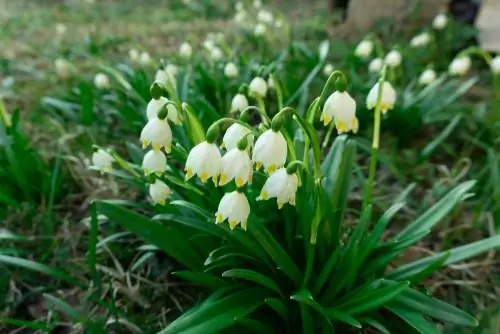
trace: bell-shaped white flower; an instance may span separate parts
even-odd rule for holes
[[[140,136],[140,141],[142,142],[143,148],[147,148],[150,144],[154,150],[159,150],[163,147],[168,154],[170,152],[172,143],[172,133],[169,125],[166,119],[160,119],[157,117],[150,119],[143,129]]]
[[[169,64],[163,68],[158,69],[155,75],[155,81],[157,81],[166,86],[166,85],[170,85],[175,86],[176,84],[176,78],[178,73],[178,69],[176,65],[172,64]]]
[[[382,95],[380,105],[382,113],[386,113],[386,112],[394,107],[396,101],[397,95],[396,97],[396,92],[392,86],[389,82],[385,81],[382,87]],[[379,92],[380,86],[378,81],[370,90],[366,100],[366,104],[368,109],[372,109],[376,107],[377,99]]]
[[[467,56],[461,56],[457,58],[456,58],[450,63],[449,68],[449,73],[452,75],[456,75],[460,76],[464,75],[470,70],[471,64],[471,59]]]
[[[61,58],[59,58],[55,60],[55,66],[56,72],[59,78],[65,80],[69,79],[72,75],[74,69],[71,63],[65,59]]]
[[[500,74],[500,56],[496,55],[491,61],[490,65],[491,69],[494,74]]]
[[[325,76],[329,76],[334,70],[334,66],[331,64],[330,63],[326,64],[323,68],[323,73]]]
[[[181,57],[186,59],[191,57],[192,53],[192,47],[189,43],[185,42],[184,42],[180,45],[179,50],[179,54]]]
[[[139,64],[143,66],[147,66],[151,65],[153,60],[152,59],[149,54],[149,53],[144,51],[144,52],[141,53],[139,59]]]
[[[440,30],[441,30],[446,27],[446,26],[448,22],[448,17],[443,13],[436,15],[435,18],[433,20],[432,24],[435,29]]]
[[[262,165],[267,173],[273,173],[276,169],[280,168],[285,164],[287,156],[287,143],[282,133],[273,131],[271,128],[262,134],[256,141],[252,158],[258,170]]]
[[[237,77],[239,73],[238,68],[233,62],[228,62],[230,63],[227,63],[224,69],[224,75],[230,78],[234,78]]]
[[[320,120],[323,121],[325,126],[329,124],[334,119],[335,121],[335,125],[339,134],[350,131],[356,133],[358,130],[358,120],[356,116],[356,101],[346,92],[335,91],[334,93],[329,96],[324,105]]]
[[[257,15],[257,20],[264,23],[269,24],[269,23],[273,22],[274,18],[272,13],[266,10],[260,10]]]
[[[275,26],[278,30],[279,29],[283,27],[283,21],[281,19],[277,19],[275,22]]]
[[[260,9],[262,7],[262,3],[261,0],[254,0],[253,3],[254,8],[256,9]]]
[[[112,164],[114,161],[114,159],[106,150],[100,149],[93,153],[91,158],[92,162],[92,167],[102,173],[110,171],[112,168]]]
[[[437,76],[435,71],[432,69],[427,69],[420,75],[419,80],[419,84],[423,85],[427,85],[435,81]]]
[[[223,137],[221,147],[225,148],[228,151],[232,150],[237,147],[238,143],[245,135],[249,141],[249,149],[253,144],[253,136],[250,135],[251,131],[250,129],[237,123],[233,123],[226,131]]]
[[[130,49],[128,53],[129,57],[130,60],[135,63],[138,63],[140,58],[140,54],[138,50],[134,49]]]
[[[97,88],[101,89],[105,89],[110,87],[110,83],[109,78],[106,74],[102,73],[99,73],[95,75],[94,80],[94,84]]]
[[[249,87],[249,91],[251,95],[262,98],[266,96],[268,87],[266,82],[263,78],[259,77],[255,77],[250,83]]]
[[[298,178],[295,173],[289,174],[286,168],[279,168],[275,173],[271,174],[266,181],[258,198],[258,200],[267,200],[273,198],[277,198],[278,209],[281,209],[284,204],[288,203],[295,206],[296,194],[298,186]]]
[[[253,165],[251,160],[246,150],[241,150],[237,147],[228,151],[222,158],[222,170],[219,183],[221,186],[226,184],[233,180],[234,180],[237,187],[241,187],[247,183],[251,184],[253,172]]]
[[[411,39],[410,44],[411,46],[416,48],[418,47],[422,47],[428,45],[431,40],[431,35],[428,33],[426,31],[415,36]]]
[[[244,4],[240,1],[238,1],[235,5],[235,10],[239,12],[244,10]]]
[[[384,62],[382,58],[374,58],[369,64],[369,69],[368,67],[369,72],[375,73],[379,73],[382,69],[383,65]]]
[[[239,223],[245,231],[247,227],[247,221],[250,211],[250,206],[248,201],[245,195],[237,191],[232,191],[234,192],[227,193],[223,196],[219,204],[218,209],[215,215],[216,217],[216,223],[221,223],[227,219],[231,230],[235,228]]]
[[[249,106],[249,104],[248,100],[245,95],[241,94],[236,94],[233,98],[231,104],[231,111],[234,112],[240,112]]]
[[[158,99],[151,99],[147,106],[146,112],[148,120],[155,118],[163,107],[168,103],[167,107],[168,113],[166,118],[176,125],[182,124],[176,107],[170,102],[168,98],[162,96]]]
[[[165,172],[167,165],[167,159],[165,155],[162,151],[158,150],[151,150],[146,153],[143,159],[142,166],[145,174],[148,175],[152,173],[161,174]]]
[[[152,200],[155,204],[165,205],[166,199],[172,195],[172,192],[170,188],[162,181],[157,179],[153,184],[150,184],[149,189],[149,193]]]
[[[208,52],[210,52],[210,56],[212,60],[216,61],[221,59],[223,56],[223,52],[219,47],[215,46]]]
[[[374,44],[372,40],[366,39],[360,42],[355,49],[355,55],[361,58],[366,58],[370,56],[374,48]]]
[[[402,61],[402,56],[400,52],[396,50],[392,50],[386,55],[385,59],[385,63],[390,67],[399,67]]]
[[[244,23],[246,21],[247,15],[246,11],[242,10],[242,11],[237,12],[234,17],[234,20],[238,23]]]
[[[204,141],[192,148],[188,155],[185,168],[186,174],[186,179],[190,179],[196,174],[204,184],[210,177],[216,185],[222,169],[222,158],[219,149],[215,144]]]
[[[257,36],[261,36],[265,34],[267,29],[265,25],[261,23],[257,23],[255,26],[254,31],[254,35]]]

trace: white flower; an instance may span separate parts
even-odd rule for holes
[[[244,6],[242,2],[240,1],[236,3],[235,6],[236,11],[240,12],[244,10]]]
[[[183,58],[190,58],[192,54],[192,47],[189,43],[185,42],[184,42],[180,45],[179,50],[179,55]]]
[[[430,42],[431,38],[430,34],[426,32],[424,32],[415,36],[411,39],[410,44],[413,47],[420,47],[425,46]]]
[[[57,75],[62,79],[65,80],[69,79],[72,76],[73,72],[73,68],[72,66],[67,60],[62,58],[59,58],[55,60],[55,67]]]
[[[143,129],[140,136],[140,141],[142,142],[143,148],[147,148],[150,144],[154,150],[160,150],[163,146],[168,154],[171,150],[172,138],[172,133],[169,125],[166,119],[162,120],[157,117],[150,119]]]
[[[61,23],[57,23],[55,27],[56,33],[56,34],[60,36],[64,35],[67,31],[67,26],[65,24]]]
[[[245,195],[237,191],[233,191],[224,195],[219,203],[218,210],[215,215],[216,217],[216,223],[220,223],[227,219],[228,220],[230,229],[234,229],[239,223],[245,231],[247,227],[247,221],[250,211],[250,206],[248,201]]]
[[[392,50],[386,55],[385,59],[385,63],[390,67],[397,67],[401,64],[402,60],[402,56],[400,52],[396,50]]]
[[[221,59],[223,57],[223,53],[221,49],[219,47],[215,47],[215,45],[210,51],[210,57],[214,60],[216,61]]]
[[[461,76],[467,73],[470,69],[471,65],[471,61],[469,57],[465,56],[461,56],[461,57],[456,58],[450,63],[449,68],[449,73],[453,75],[457,75]]]
[[[330,63],[326,64],[323,68],[323,73],[325,76],[329,76],[334,70],[334,66],[331,64]]]
[[[254,8],[259,9],[262,7],[262,3],[261,0],[254,0],[253,3]]]
[[[237,123],[233,123],[226,131],[223,137],[221,146],[225,148],[228,151],[232,150],[236,148],[239,140],[246,136],[249,141],[249,149],[253,144],[253,136],[249,135],[252,131],[246,127],[241,125]]]
[[[108,152],[102,149],[100,149],[93,153],[91,158],[92,162],[92,167],[103,173],[111,170],[114,159]]]
[[[186,179],[189,179],[195,175],[197,175],[203,183],[207,181],[207,179],[212,178],[213,182],[217,185],[217,180],[222,168],[222,158],[219,149],[215,144],[204,141],[192,148],[187,158],[185,167],[186,175]]]
[[[215,44],[213,40],[208,38],[203,42],[203,44],[204,48],[208,51],[211,51],[215,46]]]
[[[381,109],[382,113],[386,113],[389,110],[393,108],[396,101],[396,92],[392,86],[389,82],[385,81],[382,88],[382,95],[380,103],[381,105]],[[366,100],[366,104],[368,109],[372,109],[376,107],[379,90],[379,82],[377,82],[371,89],[368,95]]]
[[[228,183],[234,179],[237,187],[241,187],[247,183],[251,183],[253,172],[253,165],[251,160],[246,150],[241,150],[237,147],[228,151],[222,158],[222,170],[220,178],[219,185],[224,185]]]
[[[109,78],[106,74],[102,73],[99,73],[95,75],[94,79],[94,83],[97,88],[102,89],[109,88],[110,85]]]
[[[254,34],[257,36],[262,36],[266,31],[266,26],[261,23],[257,23],[255,26],[254,30]]]
[[[427,85],[431,83],[435,80],[437,76],[435,71],[432,69],[427,69],[420,75],[419,79],[419,83],[422,85]]]
[[[370,62],[369,67],[369,72],[376,73],[380,72],[383,66],[383,59],[379,58],[375,58]]]
[[[172,192],[170,188],[162,181],[157,179],[154,183],[150,185],[149,189],[149,193],[152,200],[155,204],[165,205],[165,200],[172,195]]]
[[[148,53],[144,51],[140,54],[139,61],[140,65],[144,66],[148,66],[151,65],[152,61],[152,59]]]
[[[158,113],[163,107],[166,103],[170,102],[168,98],[164,97],[160,97],[159,99],[151,99],[147,106],[146,113],[148,121],[156,117],[157,117]],[[167,107],[168,113],[166,118],[176,125],[182,124],[178,114],[177,108],[172,103],[168,103]]]
[[[373,50],[374,46],[373,41],[366,39],[360,42],[357,46],[355,50],[355,55],[361,58],[366,58],[370,56]]]
[[[440,13],[442,14],[438,14],[433,20],[433,22],[432,24],[434,28],[438,30],[441,30],[447,25],[448,21],[448,16],[447,18],[446,14]]]
[[[247,16],[246,12],[244,10],[237,12],[235,15],[234,20],[239,23],[243,23],[245,20]]]
[[[142,166],[143,170],[146,175],[153,173],[160,174],[166,171],[167,163],[167,159],[165,155],[162,151],[156,150],[151,150],[146,153],[143,159]]]
[[[224,69],[224,75],[230,78],[234,78],[237,77],[239,73],[238,70],[237,66],[234,63],[230,62],[228,63],[227,63]]]
[[[282,28],[283,24],[283,21],[281,19],[277,19],[275,22],[275,27],[279,29]]]
[[[274,173],[270,175],[266,181],[258,198],[258,200],[265,200],[273,198],[277,198],[278,209],[281,209],[285,203],[289,203],[291,205],[295,205],[295,201],[298,184],[298,178],[296,174],[288,174],[286,168],[280,168]]]
[[[491,69],[494,74],[500,74],[500,56],[495,56],[491,61],[490,65]]]
[[[260,10],[257,15],[257,20],[267,24],[271,23],[274,19],[273,14],[270,12],[266,10]]]
[[[356,117],[356,101],[346,92],[335,91],[334,93],[329,96],[324,105],[320,120],[323,121],[325,126],[329,124],[333,118],[335,120],[335,125],[339,134],[349,131],[356,133],[358,130],[358,120]]]
[[[138,50],[134,49],[130,49],[128,54],[131,61],[135,63],[138,63],[140,58],[140,54]]]
[[[263,78],[259,77],[255,77],[250,83],[249,87],[249,91],[251,95],[262,98],[266,96],[268,87],[266,82]]]
[[[267,173],[272,173],[285,164],[287,156],[287,143],[282,133],[273,131],[271,128],[262,134],[256,141],[253,153],[252,159],[256,165],[256,169],[260,169],[262,165]]]
[[[249,106],[249,103],[245,95],[241,94],[238,94],[234,96],[231,103],[231,111],[236,112],[240,112]]]
[[[157,81],[163,84],[164,85],[171,85],[175,86],[176,82],[176,78],[178,71],[178,69],[176,65],[172,64],[168,64],[165,68],[161,69],[163,68],[158,69],[155,75],[155,81]]]

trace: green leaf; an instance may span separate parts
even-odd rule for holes
[[[307,305],[311,307],[314,310],[321,314],[325,319],[329,325],[333,328],[333,326],[328,313],[321,305],[316,302],[310,292],[306,289],[303,289],[289,297],[291,299]]]
[[[92,86],[85,82],[81,82],[78,87],[79,87],[79,96],[81,107],[81,114],[80,119],[82,124],[86,126],[92,125],[94,118],[94,100]]]
[[[153,217],[152,220],[164,221],[168,223],[173,223],[182,226],[186,226],[194,229],[198,231],[224,239],[228,238],[230,236],[230,232],[221,224],[215,224],[215,222],[211,222],[203,220],[196,218],[186,217],[173,214],[160,214]]]
[[[222,272],[222,277],[230,277],[250,281],[258,284],[280,294],[281,292],[279,286],[270,278],[255,271],[247,269],[233,269],[225,271],[223,274]]]
[[[266,298],[265,300],[265,304],[266,304],[277,313],[286,321],[288,321],[289,314],[287,306],[282,300],[283,299],[273,298]]]
[[[391,334],[391,332],[384,326],[379,322],[374,319],[368,318],[364,318],[360,320],[363,323],[365,323],[376,329],[381,333],[386,334]]]
[[[406,276],[402,278],[395,275],[389,275],[391,279],[400,280],[404,279],[409,281],[415,284],[430,276],[431,275],[442,267],[449,256],[449,252],[442,254],[434,259],[429,263],[427,267],[420,268],[423,270],[417,272],[412,275]]]
[[[7,241],[11,242],[18,241],[29,241],[30,239],[25,237],[16,235],[5,229],[0,229],[0,241]]]
[[[475,184],[475,181],[467,181],[457,186],[453,189],[437,203],[429,209],[418,218],[410,224],[398,235],[397,239],[403,239],[411,235],[417,234],[425,230],[429,230],[448,214],[456,205],[458,203],[463,200],[466,195]]]
[[[440,144],[444,142],[447,138],[453,131],[458,125],[463,116],[462,114],[459,114],[454,117],[438,136],[437,136],[424,147],[420,153],[421,157],[425,158],[429,156]]]
[[[422,334],[440,334],[440,333],[433,324],[429,323],[421,314],[407,309],[398,305],[394,305],[392,306],[387,306],[386,308],[403,320],[412,327]]]
[[[102,332],[103,328],[94,323],[81,312],[71,306],[62,300],[54,296],[47,294],[43,294],[44,299],[48,302],[48,304],[69,316],[75,323],[81,323],[84,327],[97,332]]]
[[[238,319],[246,316],[264,303],[265,293],[263,289],[259,288],[251,288],[238,291],[223,297],[214,298],[210,298],[206,300],[200,305],[189,311],[174,321],[166,328],[157,334],[192,333],[202,333],[206,334],[217,333],[232,326]]]
[[[193,250],[187,237],[177,229],[172,226],[165,226],[155,221],[128,209],[103,201],[96,202],[98,211],[106,216],[111,220],[123,226],[127,229],[141,237],[148,242],[157,246],[167,254],[186,266],[191,269],[201,269],[203,264],[202,260]]]
[[[13,319],[6,318],[2,318],[1,320],[0,318],[0,324],[4,324],[16,326],[17,329],[24,328],[28,328],[37,330],[41,330],[44,333],[51,333],[52,329],[55,325],[51,325],[46,323],[46,321],[32,321]]]
[[[90,228],[88,244],[87,263],[88,261],[89,273],[93,280],[95,285],[98,286],[98,276],[96,268],[96,256],[98,233],[99,233],[98,228],[98,220],[97,211],[95,203],[91,203],[91,213]]]
[[[176,271],[171,274],[185,280],[192,282],[198,285],[216,289],[222,287],[227,286],[227,283],[220,279],[210,274],[202,272],[186,271]]]
[[[187,120],[187,125],[189,126],[189,130],[188,133],[190,137],[191,141],[192,144],[195,145],[205,140],[205,132],[203,129],[202,125],[196,116],[195,112],[194,111],[189,105],[185,104],[185,106],[184,110],[186,111]]]
[[[466,260],[482,253],[493,249],[500,248],[500,235],[495,236],[466,245],[458,247],[448,251],[444,252],[409,263],[398,268],[388,275],[386,279],[399,280],[406,280],[418,274],[428,267],[434,262],[445,255],[448,255],[443,265],[447,265]]]
[[[236,323],[244,327],[252,332],[262,334],[274,334],[275,330],[270,326],[260,321],[259,321],[252,319],[240,318],[236,318]]]

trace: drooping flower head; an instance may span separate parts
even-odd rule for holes
[[[272,173],[285,164],[287,156],[287,144],[283,134],[279,131],[274,131],[273,129],[269,129],[259,136],[255,144],[252,159],[258,170],[262,165],[267,173]]]
[[[172,195],[172,192],[170,188],[162,181],[157,179],[154,183],[149,186],[149,193],[153,203],[157,204],[164,205],[166,201],[166,199]]]
[[[298,186],[298,178],[296,173],[288,173],[287,168],[280,168],[274,173],[269,176],[265,183],[263,187],[260,196],[256,199],[261,200],[267,200],[273,198],[277,198],[278,209],[281,209],[284,204],[288,203],[291,205],[295,205],[296,194]]]
[[[237,187],[241,187],[247,183],[251,183],[252,179],[253,171],[253,165],[245,146],[242,150],[238,147],[237,147],[230,150],[223,156],[222,161],[222,170],[219,185],[224,185],[234,180]]]
[[[329,96],[324,105],[320,120],[323,121],[325,126],[329,124],[333,120],[335,121],[335,125],[339,134],[350,131],[356,133],[358,130],[358,120],[356,116],[356,101],[345,91],[336,91]]]
[[[430,69],[427,69],[423,72],[422,73],[419,78],[419,84],[424,85],[428,85],[433,82],[435,81],[437,76],[435,71],[434,70],[429,68]]]
[[[244,194],[237,191],[232,191],[234,192],[227,193],[223,196],[219,204],[218,209],[215,215],[216,217],[216,223],[221,223],[227,219],[231,230],[235,228],[239,223],[245,231],[247,227],[247,221],[250,211],[250,206],[248,200]]]
[[[249,106],[249,104],[248,100],[245,95],[244,95],[240,93],[234,96],[231,103],[231,111],[234,112],[240,112]]]
[[[383,65],[384,62],[382,58],[373,58],[369,64],[369,72],[375,73],[379,73],[382,69]]]
[[[266,96],[268,88],[267,85],[266,81],[261,77],[255,77],[250,83],[249,87],[249,91],[251,95],[262,98]]]
[[[143,159],[142,165],[145,175],[148,175],[152,173],[155,173],[159,175],[165,172],[167,165],[167,159],[165,155],[162,151],[158,150],[151,150],[146,153]]]
[[[393,68],[396,67],[400,66],[402,61],[402,57],[401,53],[397,50],[392,50],[386,55],[385,60],[385,62],[388,66]]]
[[[392,86],[389,82],[385,81],[382,87],[382,95],[380,103],[381,105],[381,109],[382,113],[386,113],[386,112],[394,107],[396,100],[396,92]],[[368,109],[372,109],[376,107],[380,86],[378,81],[371,89],[367,97],[366,104]]]
[[[355,49],[355,55],[361,58],[366,58],[370,56],[373,51],[374,47],[374,44],[372,40],[368,39],[364,39],[359,43]]]
[[[150,144],[154,150],[159,150],[163,147],[168,154],[171,150],[172,138],[172,133],[169,125],[166,118],[162,119],[155,117],[148,121],[148,122],[143,129],[140,136],[140,141],[142,142],[143,148],[147,148]]]
[[[441,30],[446,27],[446,26],[448,22],[448,17],[443,13],[439,14],[434,18],[432,25],[437,30]]]
[[[230,78],[234,78],[238,76],[239,72],[237,67],[235,63],[230,62],[228,63],[227,63],[224,69],[224,75]]]
[[[222,169],[222,158],[219,149],[215,144],[204,141],[192,148],[188,155],[185,168],[186,174],[186,179],[190,179],[196,174],[204,184],[210,177],[216,185],[217,181]]]
[[[110,87],[110,83],[109,78],[106,74],[102,73],[99,73],[95,75],[94,80],[94,84],[97,88],[101,89],[105,89]]]
[[[110,171],[112,168],[112,163],[114,162],[114,158],[107,151],[103,149],[100,149],[95,152],[92,155],[91,159],[92,167],[102,173]]]
[[[462,76],[464,75],[470,70],[471,66],[471,59],[467,56],[459,56],[452,61],[449,66],[449,73],[452,75]]]
[[[173,123],[177,125],[181,124],[181,122],[176,106],[171,103],[168,98],[162,96],[158,99],[151,99],[147,106],[146,112],[148,120],[150,120],[158,116],[158,114],[166,104],[168,109],[167,119]]]
[[[251,130],[246,127],[241,125],[237,123],[233,123],[226,131],[223,137],[221,147],[225,148],[227,151],[231,151],[233,149],[237,147],[238,143],[242,138],[246,137],[249,143],[248,148],[252,148],[250,147],[253,146],[253,136],[249,134],[251,134]]]

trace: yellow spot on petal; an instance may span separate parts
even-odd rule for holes
[[[165,151],[166,153],[170,153],[171,151],[171,145],[170,144],[166,146],[165,147]]]
[[[187,168],[186,178],[188,179],[192,177],[193,176],[193,172],[191,168]]]
[[[260,198],[263,200],[267,200],[268,198],[268,193],[266,191],[262,191],[260,195]]]
[[[323,118],[323,122],[325,126],[329,124],[331,122],[331,118],[327,116],[324,116]]]
[[[218,176],[216,175],[215,174],[212,178],[212,180],[215,186],[217,186],[218,180]]]
[[[230,220],[229,222],[229,226],[232,231],[237,225],[239,223],[235,220]]]
[[[239,178],[236,178],[235,182],[237,186],[237,187],[241,187],[243,186],[245,182],[244,181],[241,177],[237,177]]]
[[[223,141],[220,145],[220,148],[224,148],[225,146],[224,142]]]
[[[345,123],[346,122],[340,121],[339,121],[335,124],[337,129],[339,133],[339,134],[343,133],[347,131],[347,127]]]
[[[199,172],[199,177],[202,182],[205,183],[208,178],[208,173],[206,172],[201,172],[200,174]]]
[[[257,171],[258,170],[262,167],[262,162],[258,161],[255,163],[255,167]]]
[[[220,223],[223,222],[224,219],[223,218],[222,214],[218,213],[216,213],[216,223]]]
[[[225,174],[221,174],[220,178],[219,185],[225,185],[227,182],[227,176]]]
[[[246,231],[247,229],[247,221],[243,221],[242,223],[241,221],[241,225],[242,229]]]
[[[357,118],[355,117],[354,117],[351,122],[351,125],[353,133],[357,133],[359,128],[359,123]]]
[[[153,150],[157,151],[161,150],[162,146],[161,144],[157,143],[153,143],[152,146]]]
[[[276,171],[277,167],[277,166],[273,164],[274,165],[270,165],[267,169],[267,172],[270,174],[274,173]]]
[[[165,199],[160,199],[159,201],[158,199],[158,204],[163,205],[161,206],[165,205]]]
[[[142,140],[142,148],[144,149],[148,147],[150,143],[148,140]]]
[[[285,203],[283,203],[279,201],[277,201],[278,209],[282,209],[284,204]]]

